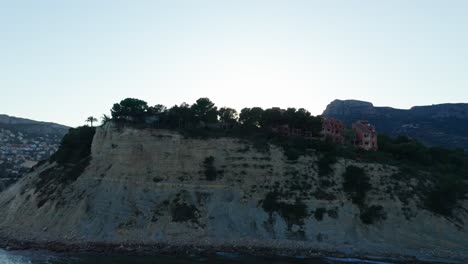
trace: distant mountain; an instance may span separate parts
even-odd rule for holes
[[[4,115],[0,115],[0,191],[7,186],[14,182],[39,161],[49,158],[57,149],[63,136],[68,132],[69,127],[53,123],[43,122],[20,118]]]
[[[68,132],[69,127],[62,125],[54,123],[37,121],[0,114],[0,128],[3,128],[20,132],[31,134],[36,134],[40,135],[47,134],[55,134],[63,136]]]
[[[387,134],[391,136],[404,135],[417,139],[429,146],[443,146],[451,148],[461,148],[468,152],[468,104],[463,103],[455,104],[442,104],[426,106],[415,106],[408,110],[398,109],[387,107],[374,107],[373,103],[355,100],[335,100],[327,106],[322,115],[325,117],[333,117],[339,119],[348,125],[357,120],[366,120],[375,125],[378,131]]]

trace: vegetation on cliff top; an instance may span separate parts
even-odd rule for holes
[[[284,110],[277,108],[272,108],[264,109],[259,107],[247,108],[243,108],[238,115],[237,110],[227,107],[218,108],[209,98],[201,98],[191,105],[184,103],[168,108],[162,105],[148,106],[147,102],[133,98],[127,98],[118,103],[114,104],[111,110],[112,120],[119,122],[124,122],[142,126],[147,125],[160,128],[187,129],[208,128],[215,128],[230,129],[241,126],[245,129],[268,129],[273,126],[290,125],[288,127],[310,131],[314,135],[318,136],[321,130],[322,118],[317,116],[313,116],[310,112],[304,109],[288,108]]]

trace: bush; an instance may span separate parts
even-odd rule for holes
[[[258,137],[256,138],[255,138],[252,145],[255,150],[262,153],[268,153],[270,149],[270,146],[268,141],[266,138],[262,138]]]
[[[276,191],[268,193],[263,201],[262,206],[265,211],[271,215],[273,212],[277,212],[288,224],[290,226],[293,224],[299,224],[299,225],[303,224],[303,219],[308,216],[307,210],[307,206],[301,201],[297,199],[294,204],[290,204],[278,201],[280,197],[280,193]]]
[[[333,172],[333,168],[330,166],[333,165],[336,161],[336,157],[330,154],[326,153],[317,161],[318,168],[318,172],[319,176],[325,176]]]
[[[361,208],[360,217],[361,221],[365,224],[373,224],[375,223],[386,219],[386,214],[383,207],[379,205],[378,206],[374,205],[369,207]]]
[[[173,205],[171,212],[172,220],[174,222],[184,222],[189,221],[196,222],[198,221],[197,217],[198,213],[198,209],[193,205],[189,205],[185,203],[181,203],[183,204],[177,204]]]
[[[95,127],[82,126],[84,127],[72,128],[64,137],[61,142],[60,146],[57,152],[52,155],[50,159],[51,161],[55,161],[60,164],[71,163],[78,163],[83,159],[89,156],[91,152],[91,146],[95,132]]]
[[[454,175],[445,175],[447,176],[440,175],[437,179],[436,185],[429,192],[426,197],[425,202],[426,207],[433,212],[439,214],[446,216],[451,216],[454,208],[457,206],[458,199],[463,197],[466,192],[466,187],[461,178]]]
[[[322,221],[325,213],[326,213],[326,209],[324,208],[318,208],[314,213],[314,217],[317,219],[315,220]]]
[[[276,211],[278,206],[277,207],[278,202],[279,192],[275,191],[268,193],[263,201],[262,206],[265,211],[269,213],[271,213]]]
[[[344,179],[343,188],[346,193],[352,198],[352,202],[360,206],[364,206],[366,196],[368,191],[372,188],[369,177],[365,174],[364,170],[356,166],[352,165],[347,167],[345,172],[343,175]]]
[[[203,164],[205,168],[205,172],[206,180],[211,181],[212,181],[216,180],[217,176],[217,171],[215,166],[214,165],[214,157],[212,156],[206,157]]]

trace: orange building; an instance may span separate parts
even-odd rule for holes
[[[342,144],[345,140],[344,133],[346,126],[340,121],[334,118],[327,118],[323,120],[322,129],[322,135],[327,138],[330,138],[333,142]]]
[[[352,125],[352,128],[356,135],[355,139],[354,144],[358,147],[365,150],[376,150],[378,149],[377,134],[375,127],[370,124],[366,121],[361,120],[356,122]]]

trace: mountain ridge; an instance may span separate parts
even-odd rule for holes
[[[404,135],[417,139],[430,146],[442,146],[452,148],[461,148],[468,151],[468,103],[450,103],[420,106],[414,106],[409,109],[400,109],[389,107],[385,107],[375,106],[370,102],[355,100],[339,100],[337,99],[328,104],[322,115],[325,117],[333,117],[339,119],[348,125],[357,120],[363,119],[369,121],[374,124],[379,132],[387,134],[393,137],[400,135]]]
[[[22,131],[20,132],[38,133],[42,131],[38,130],[38,128],[40,128],[45,129],[43,132],[56,132],[64,134],[67,132],[70,127],[56,123],[52,122],[44,121],[38,121],[26,118],[19,117],[7,115],[5,114],[0,114],[0,125],[9,126],[13,126],[18,125],[22,126],[31,125],[36,127],[31,131]],[[47,128],[45,127],[50,127],[50,129],[46,129]]]

